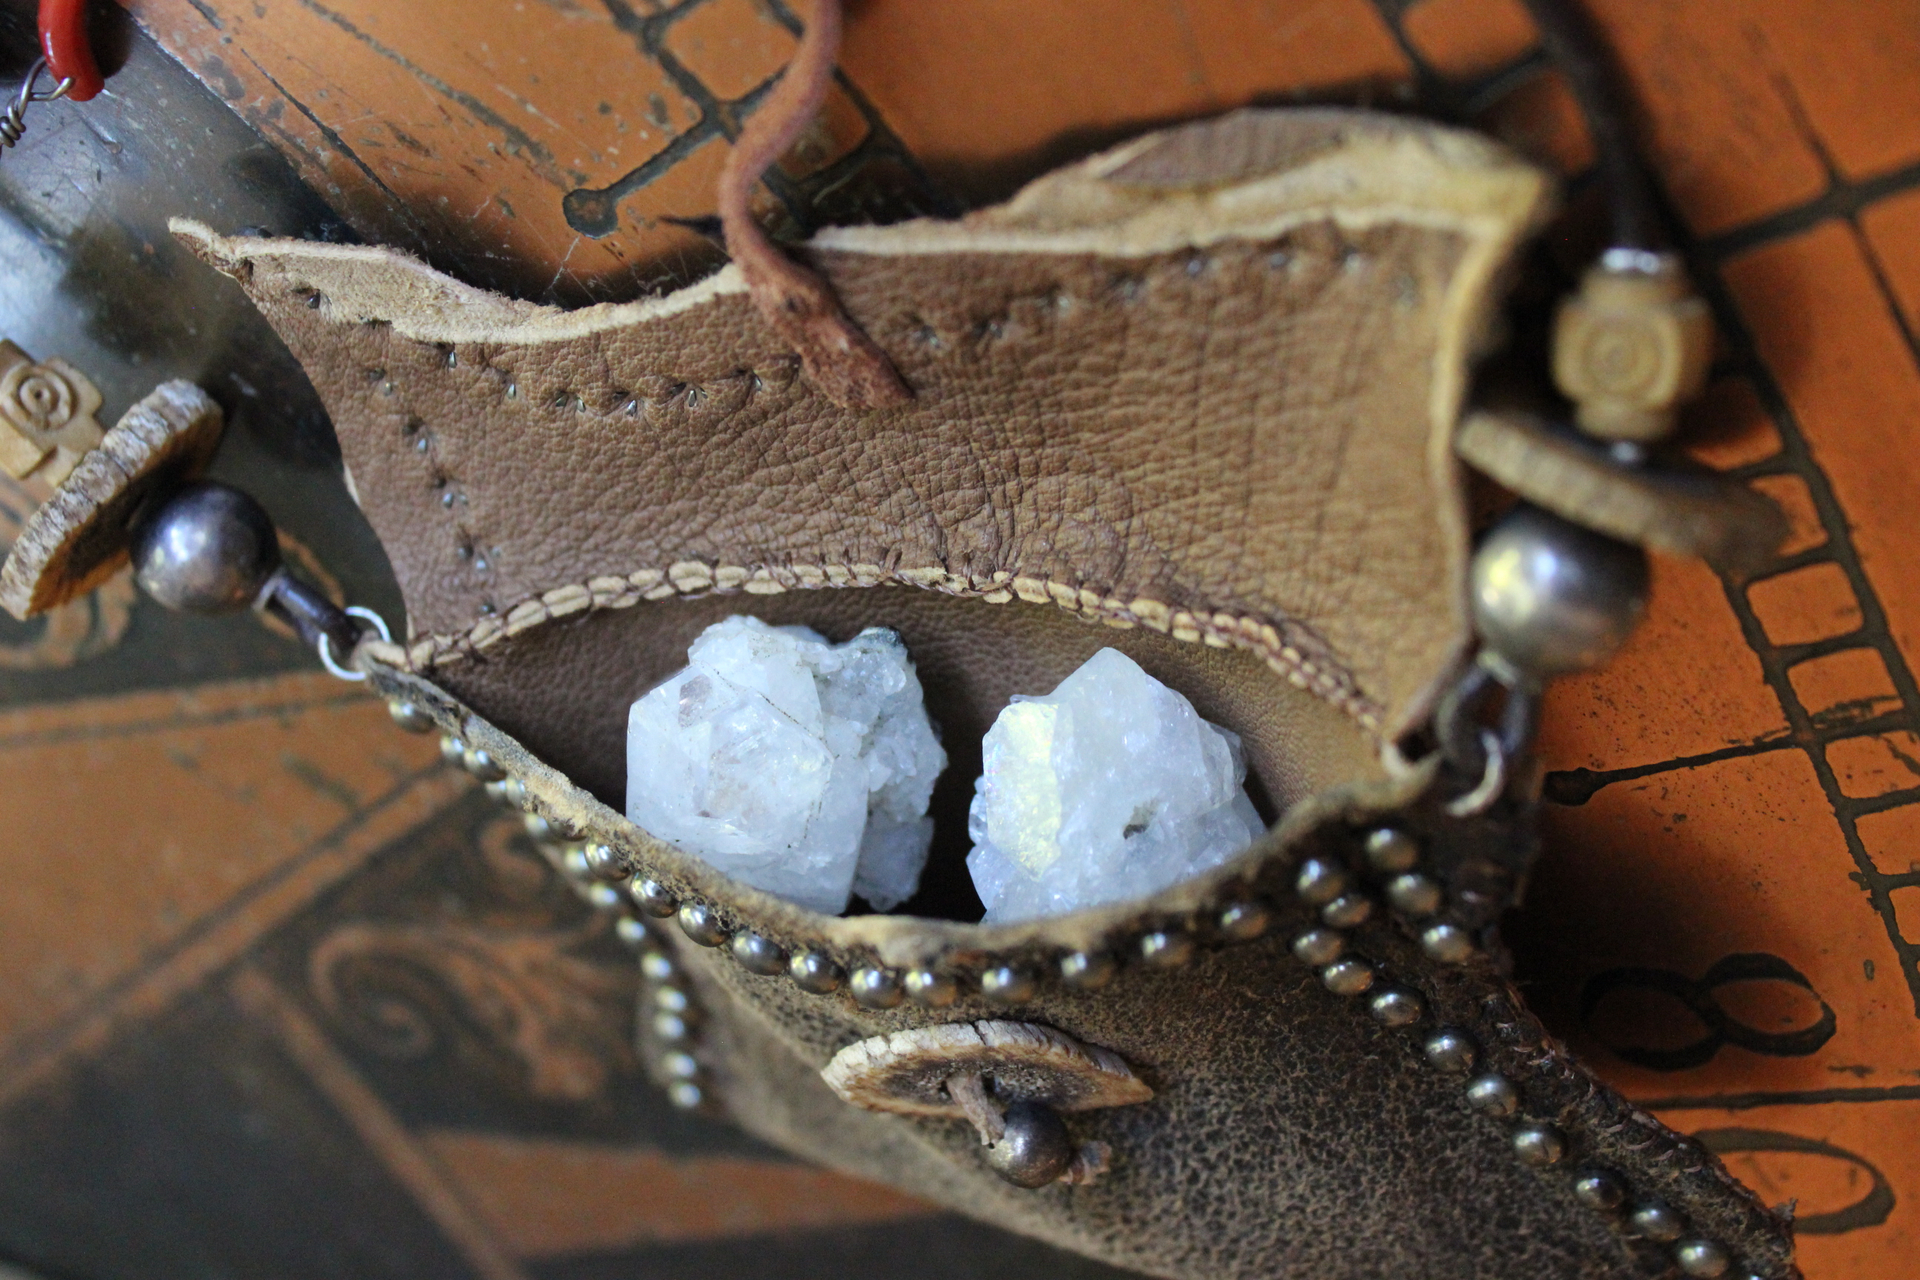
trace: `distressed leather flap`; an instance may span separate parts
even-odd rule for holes
[[[1248,650],[1379,734],[1417,721],[1465,645],[1463,505],[1449,446],[1473,349],[1502,267],[1549,200],[1542,174],[1478,136],[1361,112],[1251,111],[1154,135],[1039,180],[1008,204],[958,221],[830,230],[802,248],[914,389],[911,404],[868,414],[838,409],[813,390],[755,313],[733,268],[662,299],[564,312],[473,290],[391,250],[217,236],[193,223],[175,229],[211,262],[240,280],[301,361],[331,411],[357,495],[389,552],[407,601],[417,670],[486,657],[510,673],[514,636],[559,616],[685,594],[902,583],[995,601],[1025,600]]]

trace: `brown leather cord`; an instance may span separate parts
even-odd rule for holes
[[[1608,197],[1614,246],[1650,250],[1661,247],[1663,237],[1649,182],[1633,142],[1620,84],[1621,75],[1611,50],[1578,0],[1525,0],[1549,56],[1565,77],[1585,120]]]
[[[799,355],[806,375],[831,401],[844,408],[875,409],[906,403],[913,395],[885,353],[847,316],[831,286],[817,274],[780,251],[752,215],[750,196],[761,175],[784,153],[819,110],[831,82],[842,28],[841,0],[816,0],[815,11],[783,76],[748,121],[727,160],[718,183],[718,207],[728,253],[744,275],[752,299],[763,318]]]

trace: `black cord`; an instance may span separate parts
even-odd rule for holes
[[[1634,145],[1620,87],[1620,72],[1609,48],[1578,0],[1524,0],[1540,32],[1543,46],[1565,76],[1586,121],[1609,202],[1613,246],[1644,250],[1660,249],[1663,239],[1649,181]]]

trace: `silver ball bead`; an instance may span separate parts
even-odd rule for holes
[[[239,491],[220,484],[198,483],[180,491],[139,522],[133,533],[132,558],[136,582],[153,600],[170,609],[209,614],[233,612],[251,605],[281,562],[272,520],[254,499]]]
[[[1648,559],[1643,550],[1579,527],[1539,509],[1523,505],[1502,519],[1486,536],[1474,556],[1471,569],[1471,600],[1475,625],[1486,645],[1520,677],[1531,683],[1597,667],[1622,646],[1645,610],[1649,583]]]
[[[1005,1133],[987,1152],[988,1165],[1003,1178],[1014,1185],[1030,1189],[1048,1185],[1058,1180],[1072,1165],[1077,1150],[1064,1123],[1052,1108],[1040,1102],[1017,1101],[1005,1113]]]
[[[752,932],[743,932],[734,936],[730,948],[737,962],[748,972],[763,976],[772,976],[785,972],[790,959],[784,949],[772,941]]]

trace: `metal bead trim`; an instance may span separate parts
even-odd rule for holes
[[[1023,969],[1013,966],[998,966],[987,970],[982,974],[980,982],[982,993],[990,1002],[1003,1005],[1013,1005],[1027,1002],[1034,997],[1037,987],[1034,977]]]
[[[1386,887],[1387,897],[1394,907],[1409,915],[1417,917],[1431,915],[1439,909],[1443,900],[1440,886],[1428,877],[1415,873],[1408,873],[1395,877]]]
[[[1292,953],[1302,962],[1316,968],[1331,964],[1340,958],[1346,950],[1346,940],[1343,935],[1333,929],[1315,928],[1296,937],[1291,945]]]
[[[1514,1130],[1510,1138],[1511,1147],[1522,1162],[1534,1167],[1545,1167],[1558,1163],[1565,1156],[1566,1144],[1563,1135],[1550,1125],[1523,1124]]]
[[[656,1011],[650,1022],[653,1035],[667,1047],[658,1060],[659,1072],[668,1078],[667,1095],[673,1106],[685,1110],[696,1110],[704,1104],[703,1069],[691,1050],[696,1011],[691,996],[679,983],[680,971],[672,957],[655,946],[642,952],[640,963],[642,977],[651,985],[650,1000]],[[644,929],[639,921],[629,921]]]
[[[398,698],[387,701],[388,712],[394,724],[406,732],[420,734],[431,732],[436,727],[432,716],[412,701]]]
[[[1370,964],[1362,959],[1351,957],[1336,961],[1320,971],[1321,980],[1328,990],[1339,996],[1355,996],[1365,993],[1375,982],[1375,973]]]
[[[1296,878],[1295,889],[1298,896],[1309,905],[1322,906],[1332,901],[1345,891],[1348,881],[1347,873],[1332,862],[1318,858],[1311,858],[1301,865]]]
[[[1336,995],[1361,995],[1374,987],[1378,974],[1367,959],[1346,955],[1345,930],[1369,920],[1374,904],[1361,893],[1349,893],[1346,869],[1327,859],[1311,857],[1297,871],[1295,890],[1328,924],[1299,934],[1290,946]],[[843,969],[824,953],[804,951],[789,958],[781,947],[751,932],[732,937],[712,908],[696,903],[682,905],[656,880],[635,876],[625,887],[634,907],[659,919],[677,914],[683,933],[702,946],[730,945],[737,961],[751,972],[769,976],[784,969],[799,988],[823,996],[849,984]],[[641,950],[641,974],[654,983],[652,1033],[672,1048],[659,1063],[673,1105],[693,1110],[706,1103],[699,1061],[689,1052],[696,1010],[669,956],[653,948],[644,922],[624,914],[614,925],[617,937]],[[1445,900],[1440,885],[1415,871],[1421,850],[1412,835],[1378,827],[1363,840],[1368,866],[1392,877],[1385,890],[1390,901],[1407,915],[1432,915]],[[909,997],[926,1008],[945,1008],[959,998],[957,979],[922,968],[903,975],[867,966],[852,975],[852,994],[866,1008],[893,1008]],[[559,861],[597,907],[623,906],[622,894],[611,884],[633,873],[628,855],[599,842],[566,848]],[[488,794],[505,805],[529,808],[525,782],[510,778],[490,755],[446,733],[440,754],[486,781]],[[1508,1134],[1516,1157],[1538,1168],[1564,1160],[1567,1138],[1551,1125],[1522,1121]],[[1455,1029],[1441,1029],[1422,1042],[1422,1052],[1434,1069],[1456,1074],[1471,1072],[1478,1054],[1472,1039]],[[1240,901],[1219,908],[1214,933],[1221,942],[1245,941],[1262,936],[1271,923],[1271,912],[1258,902]],[[1107,985],[1119,966],[1105,952],[1073,952],[1058,961],[1060,980],[1075,989],[1094,990]],[[1197,950],[1194,938],[1184,930],[1165,929],[1143,935],[1136,944],[1143,961],[1158,968],[1185,964]],[[1717,1280],[1732,1264],[1723,1245],[1697,1237],[1677,1244],[1673,1255],[1684,1274]],[[1008,964],[988,970],[980,979],[982,994],[997,1004],[1020,1004],[1034,997],[1038,981],[1025,970]],[[1519,1110],[1518,1090],[1505,1076],[1486,1072],[1466,1086],[1468,1103],[1491,1115],[1509,1117]],[[1476,954],[1470,935],[1458,925],[1437,921],[1420,932],[1420,945],[1430,959],[1458,964]],[[1409,1027],[1425,1016],[1424,1001],[1414,992],[1390,987],[1368,1000],[1369,1013],[1386,1027]],[[1684,1233],[1683,1219],[1657,1200],[1638,1204],[1627,1218],[1630,1229],[1650,1240],[1672,1244]],[[1607,1170],[1585,1169],[1574,1179],[1574,1196],[1595,1210],[1609,1212],[1625,1201],[1625,1187]],[[572,834],[544,815],[527,812],[523,822],[529,835],[550,848]],[[388,709],[402,729],[426,731],[403,707],[418,707],[393,698]]]
[[[1354,928],[1366,922],[1372,916],[1374,905],[1370,899],[1359,893],[1346,893],[1322,907],[1321,917],[1327,925],[1337,928]]]
[[[1488,1114],[1500,1117],[1510,1117],[1518,1110],[1519,1098],[1515,1086],[1503,1076],[1496,1073],[1488,1073],[1475,1078],[1467,1085],[1466,1096],[1470,1105]]]
[[[1679,1215],[1661,1201],[1647,1201],[1635,1206],[1628,1215],[1628,1226],[1636,1233],[1656,1242],[1669,1243],[1678,1239],[1683,1234],[1684,1225]]]
[[[518,779],[508,778],[503,780],[485,783],[485,790],[488,796],[503,807],[510,809],[525,809],[529,802],[529,794],[524,784]]]
[[[714,911],[703,904],[689,903],[681,907],[678,913],[678,923],[683,933],[696,944],[705,947],[716,947],[728,941],[728,932]]]
[[[601,842],[591,842],[583,847],[583,857],[587,874],[598,880],[611,883],[626,879],[632,874],[634,869],[630,857],[623,851]]]
[[[1103,951],[1072,952],[1061,958],[1058,966],[1062,981],[1071,988],[1081,991],[1096,991],[1102,989],[1111,981],[1118,969],[1117,963],[1111,955]]]
[[[1423,1046],[1423,1053],[1430,1065],[1444,1072],[1463,1075],[1471,1071],[1476,1063],[1478,1055],[1477,1047],[1469,1036],[1455,1029],[1445,1028],[1428,1037]]]
[[[1216,920],[1217,931],[1223,939],[1233,942],[1244,942],[1256,939],[1265,933],[1271,922],[1271,913],[1263,906],[1255,902],[1245,901],[1230,904],[1221,910]]]
[[[654,918],[665,918],[675,915],[679,910],[678,900],[660,883],[649,878],[638,878],[631,882],[628,889],[628,896],[643,913]]]
[[[1424,953],[1431,959],[1441,963],[1460,964],[1472,958],[1475,953],[1474,943],[1467,931],[1452,923],[1440,923],[1429,926],[1420,934],[1420,944]]]
[[[1694,1277],[1716,1278],[1725,1274],[1731,1261],[1725,1250],[1715,1242],[1703,1239],[1692,1239],[1681,1242],[1675,1249],[1675,1258],[1681,1269],[1686,1275]]]
[[[1576,1198],[1593,1210],[1608,1213],[1618,1210],[1625,1201],[1626,1195],[1625,1188],[1617,1177],[1608,1171],[1596,1169],[1585,1169],[1577,1175],[1573,1188]]]
[[[1396,874],[1412,870],[1418,863],[1421,851],[1418,842],[1405,832],[1390,828],[1379,828],[1367,833],[1364,844],[1366,857],[1370,867],[1380,874]]]
[[[1402,1027],[1409,1026],[1420,1020],[1424,1013],[1424,1003],[1415,993],[1399,988],[1391,988],[1374,995],[1369,1002],[1369,1012],[1375,1020],[1388,1027]]]
[[[855,969],[849,980],[849,989],[856,1002],[865,1007],[875,1009],[888,1009],[900,1005],[906,996],[899,978],[889,970],[869,967]]]
[[[461,763],[468,773],[482,782],[491,782],[503,780],[507,775],[505,768],[496,761],[488,752],[481,748],[469,746],[462,752]]]
[[[958,999],[959,989],[956,978],[927,969],[916,969],[908,972],[903,979],[907,996],[917,1004],[929,1008],[944,1008],[950,1006]]]
[[[1173,969],[1183,967],[1192,959],[1195,952],[1194,941],[1188,933],[1176,930],[1162,930],[1148,933],[1141,937],[1137,944],[1138,953],[1145,964],[1156,969]]]
[[[820,952],[804,951],[795,954],[789,964],[789,975],[797,987],[814,994],[829,994],[839,989],[844,980],[843,969],[829,957]]]
[[[596,910],[606,912],[618,910],[624,905],[622,897],[618,889],[611,885],[603,883],[593,883],[586,886],[583,892],[584,899]]]
[[[749,972],[761,976],[774,976],[786,971],[789,959],[784,949],[767,939],[751,932],[741,932],[732,939],[730,949],[736,961]]]

